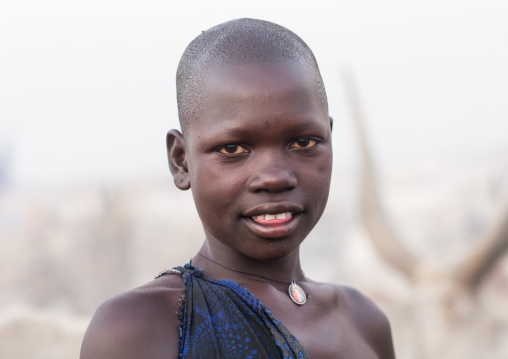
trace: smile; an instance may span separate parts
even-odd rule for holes
[[[252,216],[252,219],[258,223],[269,224],[283,223],[287,222],[291,220],[293,214],[290,212],[281,212],[283,213],[271,214],[263,214],[255,216]]]
[[[244,221],[248,228],[257,236],[269,239],[283,238],[291,234],[298,226],[304,212],[304,207],[293,202],[260,203],[259,204],[244,211],[242,215]]]

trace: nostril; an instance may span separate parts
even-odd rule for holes
[[[252,178],[249,185],[251,191],[255,193],[264,192],[271,192],[276,193],[280,192],[289,191],[295,188],[297,184],[297,180],[293,173],[289,171],[278,168],[274,168],[257,175]]]
[[[256,189],[253,191],[254,193],[269,192],[278,193],[286,191],[290,191],[295,187],[289,187],[279,190],[267,188],[262,188]]]

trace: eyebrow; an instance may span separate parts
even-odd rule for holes
[[[304,132],[308,131],[309,132],[318,131],[323,129],[323,125],[318,121],[309,121],[306,119],[301,119],[300,121],[294,122],[290,124],[287,124],[287,130],[291,132]],[[239,127],[232,127],[224,129],[224,134],[232,137],[241,136],[251,133],[252,129],[248,126],[241,126]],[[269,126],[265,129],[269,130]]]

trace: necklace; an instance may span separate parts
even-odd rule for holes
[[[301,280],[306,276],[303,272],[302,276],[298,279],[291,281],[290,283],[282,281],[255,274],[241,271],[230,268],[223,265],[207,257],[199,252],[197,252],[198,255],[207,260],[225,269],[242,274],[248,275],[260,278],[267,280],[284,284],[289,285],[288,292],[289,296],[293,302],[299,305],[305,304],[307,297],[304,291],[296,282]]]

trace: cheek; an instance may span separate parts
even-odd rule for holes
[[[331,179],[332,163],[332,159],[330,155],[329,157],[323,157],[323,161],[315,161],[309,171],[306,171],[301,180],[305,187],[305,191],[308,192],[312,207],[316,209],[316,214],[321,214],[325,207],[328,197]]]
[[[296,162],[295,165],[297,167],[301,177],[306,183],[325,184],[325,183],[329,184],[331,177],[332,166],[333,160],[330,148],[322,151],[318,156],[309,159],[304,162]]]
[[[196,206],[200,215],[206,213],[210,216],[223,216],[231,212],[241,186],[241,180],[230,171],[219,164],[204,159],[203,163],[198,163],[196,167],[196,171],[190,170],[191,186]]]

